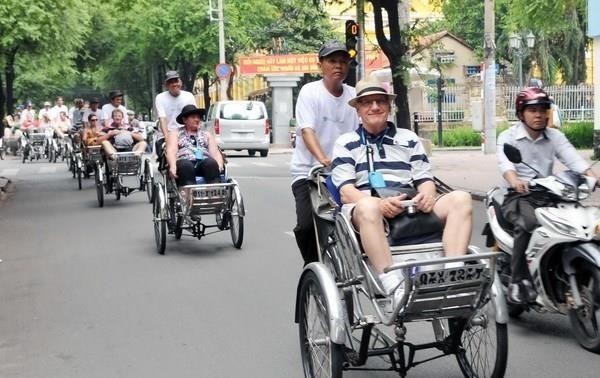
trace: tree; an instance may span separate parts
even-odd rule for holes
[[[88,16],[80,0],[48,0],[43,2],[32,0],[5,0],[0,3],[0,63],[4,64],[4,81],[0,76],[0,86],[2,90],[0,97],[0,115],[3,119],[6,110],[12,112],[14,101],[14,84],[18,73],[17,69],[27,67],[27,60],[40,58],[43,60],[47,58],[61,59],[61,63],[68,66],[71,62],[76,48],[80,45],[87,30]],[[48,72],[58,72],[61,70],[51,70]]]

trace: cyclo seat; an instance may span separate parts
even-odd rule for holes
[[[196,184],[199,185],[203,184],[207,184],[206,179],[202,176],[196,176]],[[222,183],[226,182],[226,179],[225,174],[221,174],[220,177],[220,183]]]

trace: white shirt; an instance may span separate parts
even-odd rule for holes
[[[308,171],[318,162],[306,147],[302,135],[302,129],[307,128],[313,129],[323,151],[329,158],[332,154],[334,143],[340,135],[355,130],[359,123],[356,109],[347,104],[355,95],[355,89],[343,83],[343,92],[341,96],[335,97],[325,87],[322,79],[305,85],[301,88],[296,105],[297,136],[296,145],[291,162],[291,174],[294,182],[307,177]]]
[[[41,126],[45,127],[50,125],[52,119],[51,114],[51,109],[46,109],[45,107],[39,110],[38,117]]]
[[[176,122],[176,118],[181,112],[184,106],[189,105],[196,105],[196,101],[194,95],[189,92],[181,90],[178,96],[172,96],[167,90],[157,95],[155,99],[155,105],[158,118],[166,118],[167,124],[169,130],[177,130],[178,128],[183,126]],[[159,140],[162,136],[162,131],[159,126],[157,137]]]
[[[539,171],[542,177],[547,177],[553,173],[553,166],[555,157],[571,170],[582,173],[588,169],[589,165],[576,150],[561,131],[554,128],[546,128],[536,140],[533,140],[522,123],[519,122],[500,134],[497,141],[497,157],[500,173],[503,174],[509,170],[515,171],[519,179],[523,181],[528,182],[536,176],[536,172],[523,164],[514,164],[508,160],[503,151],[503,144],[507,143],[519,149],[523,160],[534,168]],[[510,184],[503,178],[502,183],[503,188],[510,188]]]
[[[96,109],[95,111],[90,108],[86,108],[83,114],[83,120],[84,124],[88,122],[89,116],[92,114],[96,115],[99,119],[98,125],[101,125],[103,122],[103,118],[101,117],[102,113],[101,109]]]
[[[65,114],[69,115],[69,112],[67,107],[64,104],[60,106],[56,105],[50,109],[50,117],[51,121],[55,121],[59,119],[59,116],[60,112],[65,112]]]
[[[106,103],[108,104],[103,105],[101,110],[103,126],[108,125],[112,122],[112,113],[114,109],[117,109],[110,103]],[[127,114],[127,110],[125,106],[123,105],[119,105],[118,108],[119,109],[123,112],[123,124],[128,124]]]

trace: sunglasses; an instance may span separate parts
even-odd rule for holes
[[[93,122],[94,122],[98,120],[99,119],[91,119],[88,121]]]

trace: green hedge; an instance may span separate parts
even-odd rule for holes
[[[571,143],[578,149],[587,149],[593,147],[593,122],[589,121],[584,121],[580,122],[574,122],[566,123],[561,129]],[[457,128],[443,131],[443,147],[476,146],[481,146],[481,136],[480,132],[475,131],[469,126],[462,126]],[[508,124],[499,125],[496,129],[498,135],[508,128]],[[437,133],[432,135],[432,142],[437,146]]]
[[[570,142],[574,145],[575,148],[583,149],[592,148],[593,146],[593,122],[589,121],[583,121],[579,122],[571,122],[564,125],[561,129]]]
[[[444,148],[445,147],[472,146],[481,146],[481,136],[479,132],[473,131],[471,127],[462,126],[454,129],[448,130],[443,131],[442,139]],[[434,145],[437,145],[437,134],[432,135]]]

